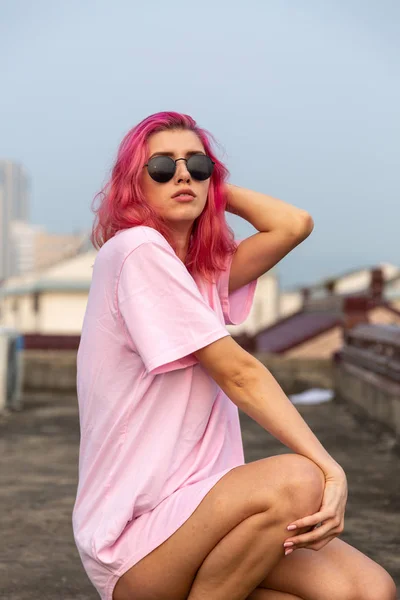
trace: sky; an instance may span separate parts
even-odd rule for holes
[[[271,195],[308,211],[314,219],[314,232],[276,266],[282,289],[309,284],[338,273],[383,262],[400,265],[399,229],[400,217],[400,4],[397,0],[212,0],[181,2],[121,0],[0,0],[0,157],[22,162],[31,179],[31,221],[55,233],[89,230],[93,220],[90,203],[109,176],[120,141],[131,128],[148,115],[166,109],[189,114],[219,140],[218,155],[230,169],[230,183]],[[227,220],[238,238],[248,237],[257,231],[242,218],[227,214]]]

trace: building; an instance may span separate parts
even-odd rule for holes
[[[386,301],[388,302],[397,309],[400,310],[400,273],[398,276],[394,276],[387,284],[385,287],[384,293]]]
[[[42,228],[39,226],[32,225],[23,221],[16,220],[10,222],[9,227],[10,252],[9,259],[9,275],[19,275],[34,270],[36,261],[35,258],[35,244],[37,235],[41,232]]]
[[[85,241],[87,237],[87,233],[67,234],[54,234],[46,232],[43,226],[34,225],[21,221],[15,220],[10,223],[11,265],[10,273],[14,276],[45,268],[57,263],[66,258],[76,255],[82,245]]]
[[[272,269],[259,278],[252,306],[248,317],[241,325],[227,325],[227,329],[234,338],[243,336],[250,338],[254,336],[261,330],[267,327],[276,321],[279,317],[279,281],[277,275],[276,269]]]
[[[308,287],[297,287],[285,291],[281,291],[280,298],[279,317],[283,318],[296,313],[301,310],[306,299],[309,303],[312,299],[320,304],[321,300],[332,295],[343,295],[364,292],[368,289],[370,282],[370,273],[375,267],[368,266],[357,269],[350,270],[338,275],[326,278]],[[387,263],[376,266],[383,271],[382,272],[385,284],[385,290],[390,288],[397,279],[398,287],[399,305],[400,303],[400,270],[397,266]]]
[[[28,202],[28,179],[23,167],[19,163],[9,160],[1,160],[0,163],[0,280],[7,278],[12,272],[13,263],[11,239],[10,226],[11,222],[15,220],[27,222],[29,217]]]
[[[6,200],[9,206],[9,212],[10,220],[19,220],[27,222],[29,219],[29,184],[27,175],[22,165],[17,162],[9,160],[0,160],[0,175],[1,185],[3,189]]]
[[[281,318],[275,323],[261,331],[251,341],[251,347],[257,352],[265,352],[295,358],[331,358],[343,345],[343,331],[359,323],[372,323],[400,327],[400,311],[393,302],[387,299],[385,290],[400,281],[399,275],[389,277],[382,267],[370,269],[369,276],[369,286],[365,287],[365,272],[354,273],[354,278],[362,286],[357,290],[353,280],[349,286],[338,286],[342,293],[335,292],[335,286],[327,285],[323,294],[319,288],[314,296],[311,291],[303,294],[303,302],[301,308],[288,316]],[[343,293],[343,288],[351,291]]]
[[[95,250],[80,252],[73,257],[62,261],[48,268],[9,278],[0,288],[0,326],[15,328],[25,334],[32,334],[56,336],[80,336],[92,275],[92,268],[97,254]]]

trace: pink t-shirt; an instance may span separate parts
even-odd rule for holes
[[[225,324],[239,324],[249,315],[257,280],[228,295],[231,256],[215,284],[193,277],[162,235],[151,227],[137,226],[118,233],[101,248],[96,258],[77,360],[77,384],[81,436],[79,460],[79,480],[72,521],[76,544],[87,574],[103,599],[111,600],[113,588],[119,576],[168,538],[188,519],[205,495],[225,473],[244,462],[238,410],[196,359],[193,352],[229,334]]]

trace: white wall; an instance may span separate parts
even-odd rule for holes
[[[279,318],[284,318],[293,314],[302,309],[303,303],[302,292],[287,292],[281,293],[280,297],[279,314]]]
[[[35,314],[33,296],[29,294],[14,297],[8,296],[2,300],[1,307],[0,326],[14,327],[25,333],[79,335],[81,331],[88,295],[84,292],[44,292],[40,295],[39,306],[39,312]],[[18,304],[18,311],[13,311],[14,299]]]
[[[87,292],[61,293],[52,292],[44,294],[41,299],[40,314],[41,318],[40,325],[40,332],[44,334],[53,334],[80,335],[82,328],[83,320],[88,298]]]

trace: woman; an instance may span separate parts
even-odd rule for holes
[[[232,339],[224,325],[241,323],[249,313],[258,278],[310,234],[313,224],[308,213],[273,198],[226,184],[227,171],[212,151],[208,135],[188,116],[171,112],[152,115],[131,130],[122,141],[110,181],[102,192],[92,239],[100,250],[96,259],[78,355],[78,391],[81,432],[78,490],[73,515],[74,537],[86,572],[103,600],[296,600],[395,600],[395,584],[384,569],[337,537],[343,530],[347,488],[345,474],[312,433],[268,371]],[[238,414],[238,406],[295,452],[245,464]],[[237,244],[225,220],[225,210],[238,213],[260,232]]]

